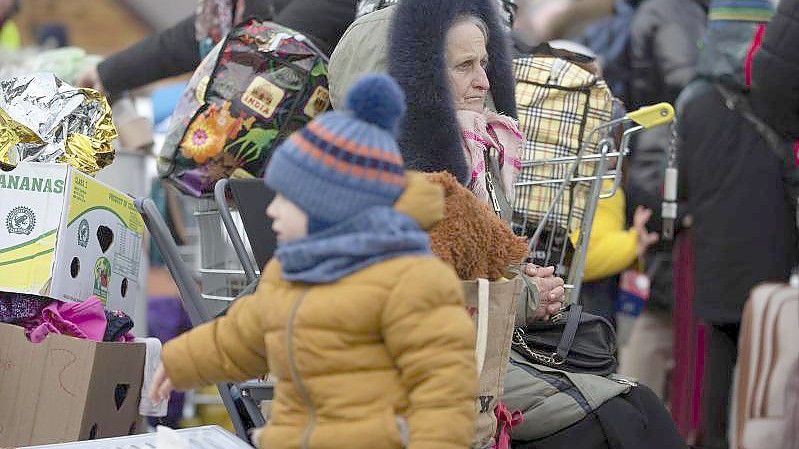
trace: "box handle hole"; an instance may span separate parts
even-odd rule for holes
[[[70,265],[70,274],[73,279],[77,278],[79,274],[80,270],[80,262],[78,257],[73,257],[73,258]]]
[[[97,233],[97,238],[101,248],[102,252],[105,253],[112,244],[114,236],[113,237],[113,232],[109,227],[100,225],[98,228]]]
[[[114,398],[117,410],[120,410],[125,401],[126,397],[127,397],[130,386],[129,384],[117,384],[115,390],[115,396]]]

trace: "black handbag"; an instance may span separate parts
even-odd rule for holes
[[[573,304],[565,311],[565,317],[553,321],[528,323],[525,327],[515,327],[512,343],[513,348],[531,362],[570,372],[607,376],[615,372],[618,365],[616,355],[617,350],[615,332],[612,326],[605,318],[584,312],[580,304]]]

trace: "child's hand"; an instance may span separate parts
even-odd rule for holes
[[[633,226],[638,236],[636,248],[636,254],[640,257],[644,255],[649,247],[654,244],[659,240],[659,235],[656,233],[649,233],[646,227],[646,225],[652,215],[652,211],[642,206],[638,206],[634,214],[633,221]]]
[[[152,383],[149,393],[150,400],[155,404],[160,403],[165,400],[168,400],[174,387],[165,370],[165,369],[162,363],[156,371],[155,375],[153,376]]]

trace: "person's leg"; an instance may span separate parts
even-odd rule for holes
[[[739,324],[707,325],[707,334],[705,360],[705,371],[702,392],[702,420],[701,429],[703,436],[703,447],[709,449],[728,449],[728,418],[733,372],[737,358],[738,335],[740,328]]]
[[[618,295],[617,280],[616,276],[595,281],[583,283],[581,290],[580,299],[583,306],[583,311],[606,318],[611,324],[615,326],[615,299]]]
[[[672,418],[663,403],[650,388],[644,385],[639,385],[631,390],[626,394],[613,399],[604,404],[596,411],[612,447],[658,449],[687,449],[687,445],[680,435]]]
[[[552,435],[533,441],[514,441],[512,445],[513,449],[609,449],[611,446],[607,439],[604,429],[596,413],[592,412],[576,423]],[[621,399],[615,398],[608,402]]]
[[[673,346],[672,323],[671,317],[668,313],[652,311],[645,308],[636,320],[628,343],[621,350],[620,374],[636,378],[640,383],[649,387],[663,400],[667,386],[667,373],[673,358]]]

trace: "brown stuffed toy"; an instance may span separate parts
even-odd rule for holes
[[[495,280],[505,276],[512,265],[522,262],[527,254],[527,243],[525,238],[514,236],[508,225],[499,218],[470,191],[461,185],[454,176],[446,172],[425,174],[428,180],[443,187],[445,195],[445,217],[429,231],[433,253],[454,267],[461,280],[471,280],[482,278]]]

